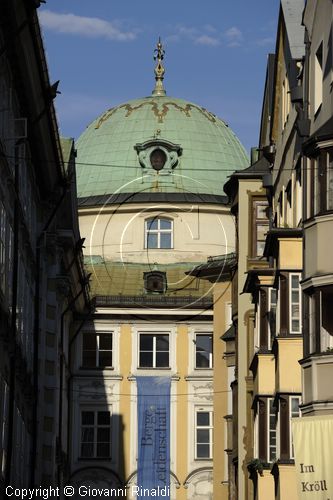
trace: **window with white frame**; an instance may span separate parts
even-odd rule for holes
[[[289,305],[290,303],[289,312],[289,327],[290,333],[294,333],[301,334],[301,298],[300,273],[291,273],[289,283]]]
[[[197,409],[195,413],[195,459],[211,459],[213,455],[213,411],[205,409]]]
[[[213,335],[205,333],[196,334],[195,341],[195,368],[199,369],[202,368],[210,369],[213,368]]]
[[[289,403],[289,431],[290,441],[289,439],[290,445],[290,458],[294,458],[294,453],[292,429],[292,418],[296,418],[300,416],[300,410],[299,405],[300,407],[301,400],[300,396],[290,396]]]
[[[258,401],[254,417],[254,451],[255,457],[266,463],[270,463],[277,459],[277,414],[273,398],[262,397]]]
[[[277,451],[276,428],[276,411],[274,405],[273,407],[274,401],[272,398],[268,398],[268,413],[267,411],[268,423],[267,427],[268,429],[268,462],[273,462],[276,458]]]
[[[82,368],[109,368],[113,366],[113,340],[111,332],[84,332],[82,336]]]
[[[99,458],[110,458],[111,454],[111,414],[109,410],[103,410],[105,409],[97,410],[88,409],[81,411],[81,426],[80,457],[88,459]]]
[[[158,217],[153,217],[145,220],[145,248],[150,249],[169,249],[173,248],[173,221],[170,219]]]
[[[169,335],[164,333],[139,333],[139,368],[169,368]]]

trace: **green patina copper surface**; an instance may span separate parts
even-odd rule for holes
[[[141,296],[145,294],[144,285],[143,273],[152,271],[152,266],[147,264],[114,262],[105,262],[100,258],[93,258],[87,257],[85,264],[87,272],[92,273],[91,286],[91,297],[100,295],[107,296],[119,295],[128,296]],[[158,264],[158,271],[166,272],[167,280],[167,290],[164,296],[192,296],[195,298],[212,295],[212,285],[204,280],[200,280],[195,277],[186,275],[185,272],[189,271],[198,264],[179,263],[177,264]]]
[[[204,194],[223,195],[223,185],[231,172],[247,167],[249,163],[245,150],[232,130],[221,120],[203,108],[184,100],[165,96],[153,96],[130,101],[107,111],[88,126],[77,142],[77,184],[79,197],[85,197],[117,193],[155,192]],[[183,151],[178,164],[170,174],[162,175],[143,169],[138,160],[138,156],[134,146],[153,138],[159,138],[180,145]]]

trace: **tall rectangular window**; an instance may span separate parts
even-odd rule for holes
[[[211,459],[213,455],[213,412],[205,410],[197,410],[195,417],[195,459]]]
[[[81,412],[81,435],[80,454],[81,458],[109,458],[111,455],[111,416],[110,411],[98,410],[86,410]]]
[[[300,403],[300,398],[299,396],[293,397],[295,396],[291,396],[289,402],[289,406],[290,416],[289,420],[290,424],[289,428],[290,442],[290,459],[294,458],[294,451],[292,435],[292,418],[295,418],[300,416],[300,411],[299,407]]]
[[[101,368],[112,367],[112,346],[113,348],[112,341],[112,333],[108,332],[103,333],[87,332],[83,332],[82,349],[82,366],[85,368]]]
[[[273,462],[276,458],[277,445],[276,438],[276,413],[275,408],[273,405],[274,401],[272,398],[268,398],[268,454],[268,462]]]
[[[213,338],[212,334],[197,334],[195,341],[195,368],[213,368]]]
[[[327,210],[333,210],[333,148],[331,148],[327,153],[327,187],[326,200],[326,204]]]
[[[277,289],[273,288],[269,288],[268,295],[268,314],[269,336],[269,343],[270,341],[269,347],[271,350],[273,342],[276,335],[276,323],[277,313],[276,315],[277,307]]]
[[[169,367],[169,334],[158,334],[140,333],[139,340],[139,368],[164,368]]]
[[[332,287],[327,287],[322,288],[320,292],[320,312],[319,310],[320,318],[320,342],[321,352],[333,352],[333,312],[332,308],[333,302],[333,291]]]
[[[289,325],[290,333],[301,333],[301,295],[300,278],[300,274],[292,273],[290,274],[289,289],[289,297],[290,301],[289,314]]]
[[[253,218],[252,222],[253,226],[252,239],[252,257],[259,257],[263,256],[267,232],[269,228],[268,209],[268,203],[263,200],[253,200]]]

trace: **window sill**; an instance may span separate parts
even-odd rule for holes
[[[83,371],[114,371],[114,367],[87,367],[81,366],[79,369]]]
[[[156,371],[159,370],[168,371],[166,370],[171,370],[171,367],[137,367],[137,370],[141,370],[139,371],[146,370],[150,370],[148,371],[152,370]]]

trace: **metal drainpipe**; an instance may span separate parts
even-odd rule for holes
[[[66,184],[63,189],[63,192],[38,238],[36,244],[36,277],[35,290],[34,313],[34,340],[33,363],[33,384],[35,400],[33,403],[33,418],[32,443],[30,479],[31,487],[34,487],[35,483],[37,458],[38,414],[38,384],[39,376],[38,369],[39,347],[40,310],[40,275],[41,253],[42,239],[55,217],[61,205],[67,194],[69,185]]]

